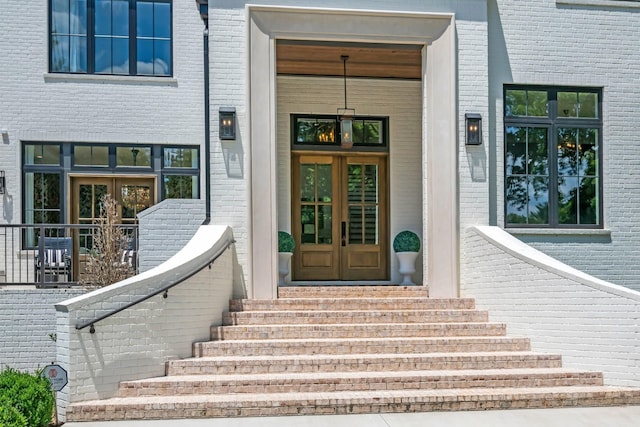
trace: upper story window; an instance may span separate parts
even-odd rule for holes
[[[167,76],[172,76],[172,0],[49,0],[50,14],[49,66],[50,72],[61,73]]]
[[[505,156],[505,222],[507,227],[521,227],[525,226],[571,228],[602,228],[602,137],[601,90],[593,88],[519,86],[507,85],[504,90]]]

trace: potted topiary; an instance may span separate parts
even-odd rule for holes
[[[290,270],[289,266],[291,257],[295,248],[295,242],[292,236],[288,232],[282,231],[278,231],[278,263],[279,281],[279,285],[284,285]]]
[[[416,285],[411,281],[411,276],[415,271],[415,263],[418,253],[420,250],[420,240],[417,234],[408,230],[404,230],[396,235],[393,242],[393,248],[396,253],[400,264],[399,271],[403,278],[401,285]]]

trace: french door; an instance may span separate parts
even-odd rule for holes
[[[100,215],[100,206],[102,197],[108,194],[117,202],[119,223],[126,225],[137,225],[137,214],[155,204],[155,178],[151,177],[72,177],[71,210],[71,224],[95,224]],[[84,273],[84,260],[83,255],[93,250],[93,231],[89,228],[81,228],[75,234],[73,255],[74,277]]]
[[[293,281],[324,280],[352,281],[357,280],[389,280],[387,211],[388,207],[387,182],[387,156],[355,155],[294,154],[292,164],[293,234],[297,244],[293,259]]]

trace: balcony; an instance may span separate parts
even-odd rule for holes
[[[91,260],[99,260],[105,256],[99,252],[96,238],[99,234],[99,226],[87,224],[27,224],[11,225],[1,224],[0,229],[0,286],[8,285],[34,285],[38,287],[70,287],[92,282],[92,272],[88,265]],[[114,268],[125,269],[131,276],[138,273],[138,225],[118,225],[117,229],[121,230],[122,239],[115,249],[117,253],[117,261],[113,261]]]

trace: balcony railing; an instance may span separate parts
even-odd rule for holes
[[[0,224],[0,285],[34,285],[42,287],[61,287],[74,286],[88,279],[87,264],[91,257],[101,257],[93,243],[99,226],[86,224],[42,224],[34,225],[26,224],[12,225]],[[118,249],[120,253],[118,262],[129,265],[133,274],[138,273],[138,225],[118,225],[117,227],[123,230],[125,241]]]

